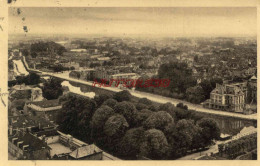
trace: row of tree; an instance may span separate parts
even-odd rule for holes
[[[93,99],[89,99],[84,97],[70,94],[64,96],[60,98],[63,108],[58,117],[57,121],[61,130],[88,142],[93,142],[108,152],[126,159],[135,159],[137,155],[147,157],[153,159],[173,159],[184,155],[189,151],[204,148],[212,144],[212,140],[219,138],[220,131],[216,122],[211,119],[203,119],[187,108],[187,106],[180,104],[176,107],[169,103],[163,104],[159,106],[145,98],[140,99],[136,102],[128,91],[122,91],[114,94],[104,94],[97,96]]]
[[[253,150],[257,148],[257,134],[255,133],[256,134],[249,135],[241,138],[237,140],[232,141],[226,144],[219,144],[218,146],[219,152],[221,156],[226,156],[230,159],[234,159],[238,156],[245,153]]]
[[[32,55],[37,56],[37,54],[42,52],[55,53],[59,55],[64,55],[62,54],[66,51],[65,47],[64,47],[61,45],[51,41],[52,42],[40,42],[31,44],[31,48],[30,51]]]
[[[15,85],[19,85],[23,84],[28,85],[36,85],[40,83],[41,82],[40,77],[38,74],[34,73],[29,73],[29,75],[25,76],[17,76],[15,80],[9,81],[8,82],[8,86],[10,87]]]

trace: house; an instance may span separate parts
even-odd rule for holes
[[[98,147],[93,144],[89,145],[88,145],[80,147],[75,150],[69,154],[69,159],[76,160],[102,160],[103,151],[98,148]]]
[[[8,119],[8,127],[9,131],[11,134],[16,131],[18,130],[21,131],[26,132],[28,131],[33,133],[34,132],[43,131],[57,128],[57,125],[56,125],[48,120],[45,119],[45,118],[37,116],[21,115],[19,116],[9,116]]]
[[[36,136],[45,143],[47,144],[50,149],[50,158],[56,160],[66,159],[79,160],[102,160],[102,153],[103,151],[101,150],[93,144],[89,145],[75,138],[68,134],[65,134],[61,132],[54,129],[55,130],[42,131],[35,133],[35,137]]]
[[[248,99],[249,103],[253,103],[256,104],[257,102],[257,80],[256,76],[253,76],[249,79],[248,84]]]
[[[225,85],[216,84],[216,88],[210,93],[210,99],[206,101],[203,105],[208,108],[224,110],[234,112],[242,113],[244,112],[245,102],[245,95],[243,91],[238,86],[230,84],[223,84]]]
[[[45,142],[42,141],[38,138],[32,134],[27,132],[28,133],[18,132],[18,130],[15,134],[11,135],[9,135],[8,140],[8,152],[12,154],[14,156],[19,159],[41,160],[51,159],[50,158],[50,149]]]
[[[42,95],[42,90],[41,88],[28,86],[24,84],[20,85],[16,85],[11,88],[10,92],[9,99],[12,101],[16,99],[25,99],[25,98],[30,100],[33,101],[40,101],[44,99]]]
[[[55,100],[47,100],[30,102],[26,103],[24,110],[26,110],[28,112],[32,113],[32,115],[37,116],[46,116],[53,120],[56,119],[57,115],[59,111],[62,107],[62,105],[60,104],[58,99],[53,99]]]

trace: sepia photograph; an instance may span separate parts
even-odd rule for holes
[[[6,103],[8,111],[8,122],[6,126],[8,133],[8,160],[171,160],[257,160],[257,7],[65,7],[19,7],[9,6],[8,11],[8,56],[8,94],[8,102]]]

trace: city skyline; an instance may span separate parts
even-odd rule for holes
[[[18,8],[10,8],[9,11],[9,34],[76,34],[93,35],[98,34],[108,36],[129,36],[133,35],[142,36],[147,36],[151,35],[161,37],[239,37],[256,36],[256,8],[248,7],[229,7],[231,8],[217,7],[211,8],[207,7],[201,8],[197,7],[187,8],[180,7],[162,8],[157,7],[155,8],[86,8],[53,8]],[[28,32],[24,32],[23,26],[28,27]]]

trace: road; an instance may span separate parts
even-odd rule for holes
[[[191,160],[207,154],[216,153],[218,152],[218,144],[222,143],[221,141],[217,141],[215,145],[211,146],[208,150],[203,151],[190,154],[183,157],[176,159],[179,160]]]
[[[218,115],[226,116],[251,120],[256,120],[257,118],[257,114],[246,115],[237,113],[229,112],[218,110],[216,110],[205,108],[201,105],[195,104],[190,103],[186,101],[175,99],[154,94],[144,92],[129,90],[129,91],[132,95],[137,97],[140,98],[146,98],[152,101],[163,104],[169,102],[175,105],[181,102],[182,103],[188,106],[189,109],[192,109],[199,112],[208,113]],[[79,83],[86,85],[92,86],[93,84],[94,83],[83,80],[79,80],[74,78],[70,78],[68,74],[68,72],[60,73],[56,73],[42,72],[38,70],[31,70],[34,71],[39,72],[45,75],[53,76],[59,78]],[[115,92],[123,91],[121,89],[114,87],[100,87],[97,85],[96,86],[97,88],[101,88]]]

